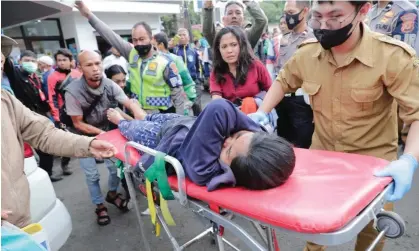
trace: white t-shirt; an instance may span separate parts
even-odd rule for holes
[[[103,69],[105,70],[111,66],[116,64],[121,66],[123,68],[127,75],[128,75],[128,62],[123,56],[117,57],[113,54],[108,56],[103,60]]]

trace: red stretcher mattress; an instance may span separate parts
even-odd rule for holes
[[[337,231],[343,227],[353,219],[391,182],[391,178],[375,178],[372,171],[385,167],[388,162],[384,160],[372,157],[343,153],[300,149],[295,149],[296,157],[296,169],[290,178],[283,186],[269,190],[261,191],[252,191],[241,188],[223,188],[209,193],[205,187],[198,186],[188,180],[186,187],[188,196],[208,203],[213,204],[259,221],[278,227],[302,233],[325,233]],[[97,138],[113,143],[119,151],[116,157],[124,161],[124,145],[127,141],[117,129],[98,136]],[[131,164],[138,162],[140,156],[135,149],[131,149]],[[169,177],[169,181],[174,190],[178,185],[176,177]]]

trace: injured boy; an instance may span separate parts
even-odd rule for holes
[[[284,139],[273,134],[269,134],[259,125],[254,122],[242,112],[238,111],[232,103],[223,99],[217,99],[208,104],[198,117],[189,117],[176,114],[146,114],[139,120],[128,121],[123,119],[119,112],[113,109],[108,110],[108,118],[112,123],[116,124],[124,137],[135,142],[177,158],[184,168],[186,176],[197,185],[206,186],[209,192],[222,185],[235,186],[241,186],[254,190],[268,189],[282,185],[292,173],[295,165],[295,155],[291,144]],[[145,154],[140,159],[145,170],[153,163],[155,157]]]

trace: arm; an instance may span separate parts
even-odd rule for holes
[[[112,92],[116,101],[120,104],[121,104],[126,108],[131,111],[135,118],[136,119],[143,119],[144,115],[144,113],[139,104],[138,101],[130,100],[126,94],[124,92],[121,87],[116,84],[117,83],[112,82]]]
[[[124,58],[128,59],[130,52],[133,48],[129,42],[125,41],[122,37],[117,34],[108,26],[93,14],[84,3],[83,1],[76,1],[76,7],[80,12],[84,16],[87,18],[91,26],[110,44],[117,49]]]
[[[185,110],[185,105],[187,101],[187,97],[182,86],[182,82],[180,77],[178,73],[178,70],[174,62],[170,62],[166,67],[163,76],[164,74],[164,79],[167,84],[170,88],[171,92],[170,96],[176,110],[177,115],[178,114],[184,114]]]
[[[419,42],[417,36],[419,32],[418,22],[418,10],[414,9],[410,9],[412,10],[408,10],[400,12],[398,16],[394,21],[391,36],[396,39],[404,42],[408,44],[415,49],[417,55],[419,55]]]
[[[216,81],[216,77],[214,71],[212,71],[210,75],[209,83],[210,91],[210,92],[212,99],[215,99],[222,98],[222,88],[220,84]]]
[[[419,137],[419,101],[418,97],[419,89],[419,67],[414,56],[403,60],[399,60],[390,65],[388,71],[388,81],[385,82],[388,92],[394,97],[399,105],[399,115],[406,125],[411,127],[406,142],[405,153],[409,153],[419,160],[419,141],[417,140]],[[399,56],[399,58],[406,58],[405,55],[392,55],[395,56]]]
[[[55,90],[55,89],[57,82],[55,76],[54,77],[55,74],[51,73],[53,74],[50,74],[47,81],[48,85],[48,92],[49,96],[48,101],[50,108],[51,113],[54,119],[55,122],[60,121],[59,113],[59,109],[58,100]]]
[[[265,97],[262,104],[259,109],[265,113],[270,113],[274,108],[283,98],[286,93],[290,92],[295,91],[302,86],[301,74],[298,68],[298,59],[301,53],[301,49],[299,54],[297,50],[297,52],[284,66],[280,71],[277,78],[270,88]]]
[[[210,46],[212,47],[214,38],[215,36],[215,30],[213,16],[213,7],[212,0],[206,0],[204,4],[204,8],[202,12],[203,18],[203,34],[205,38],[206,38]]]
[[[254,20],[252,27],[247,31],[248,39],[253,49],[255,47],[262,35],[268,23],[268,20],[265,14],[258,3],[254,1],[243,1],[244,3],[247,7],[247,9]]]
[[[93,138],[77,135],[58,129],[56,129],[49,119],[30,110],[14,97],[9,94],[7,94],[14,110],[13,112],[16,114],[17,128],[21,132],[23,141],[28,143],[35,148],[47,153],[58,156],[65,156],[86,157],[90,156],[89,151],[89,146]]]

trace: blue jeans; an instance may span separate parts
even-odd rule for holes
[[[183,116],[178,114],[170,114],[172,113],[164,114],[159,113],[155,114],[147,114],[144,120],[133,120],[129,121],[125,120],[120,121],[118,127],[122,135],[130,141],[133,141],[153,149],[157,148],[157,136],[161,129],[164,124],[165,123],[171,120]]]
[[[93,204],[97,205],[104,203],[104,198],[102,194],[99,182],[100,176],[96,162],[94,158],[80,158],[80,165],[84,172],[85,173],[86,181],[90,194]],[[105,163],[109,171],[108,185],[109,191],[115,192],[118,188],[120,180],[117,175],[117,168],[113,162],[106,158]]]

